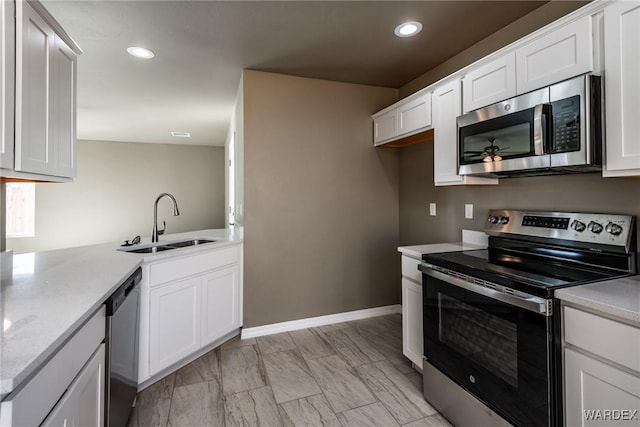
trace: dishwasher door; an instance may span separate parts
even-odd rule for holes
[[[139,316],[141,271],[140,267],[107,301],[107,329],[106,334],[107,352],[106,375],[106,389],[107,405],[105,426],[125,427],[137,393],[138,367]]]

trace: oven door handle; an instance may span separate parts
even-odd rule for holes
[[[493,289],[482,285],[476,284],[460,278],[451,276],[445,273],[435,270],[430,265],[422,263],[419,268],[422,272],[427,275],[450,284],[484,296],[499,301],[539,314],[546,316],[551,316],[552,312],[550,301],[543,298],[523,293],[515,295],[498,290],[503,287],[499,285],[495,285],[497,289]]]

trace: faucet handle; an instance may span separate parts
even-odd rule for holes
[[[158,229],[157,232],[158,235],[163,235],[165,233],[166,225],[166,221],[163,221],[163,227],[162,229]]]

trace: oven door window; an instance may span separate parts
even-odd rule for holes
[[[474,164],[485,162],[496,161],[535,155],[533,140],[534,108],[480,122],[460,128],[459,135],[460,146],[459,159],[461,165]]]
[[[552,365],[551,318],[527,311],[425,275],[424,298],[424,351],[428,362],[513,424],[527,426],[549,426],[551,411]]]
[[[461,355],[474,359],[480,364],[487,367],[498,377],[514,388],[518,388],[517,325],[509,321],[450,297],[442,293],[438,293],[440,316],[439,340]]]

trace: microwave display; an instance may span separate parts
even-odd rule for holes
[[[560,153],[580,150],[580,96],[575,96],[551,103],[551,110],[553,117],[553,133],[554,137],[552,141],[551,153]]]

